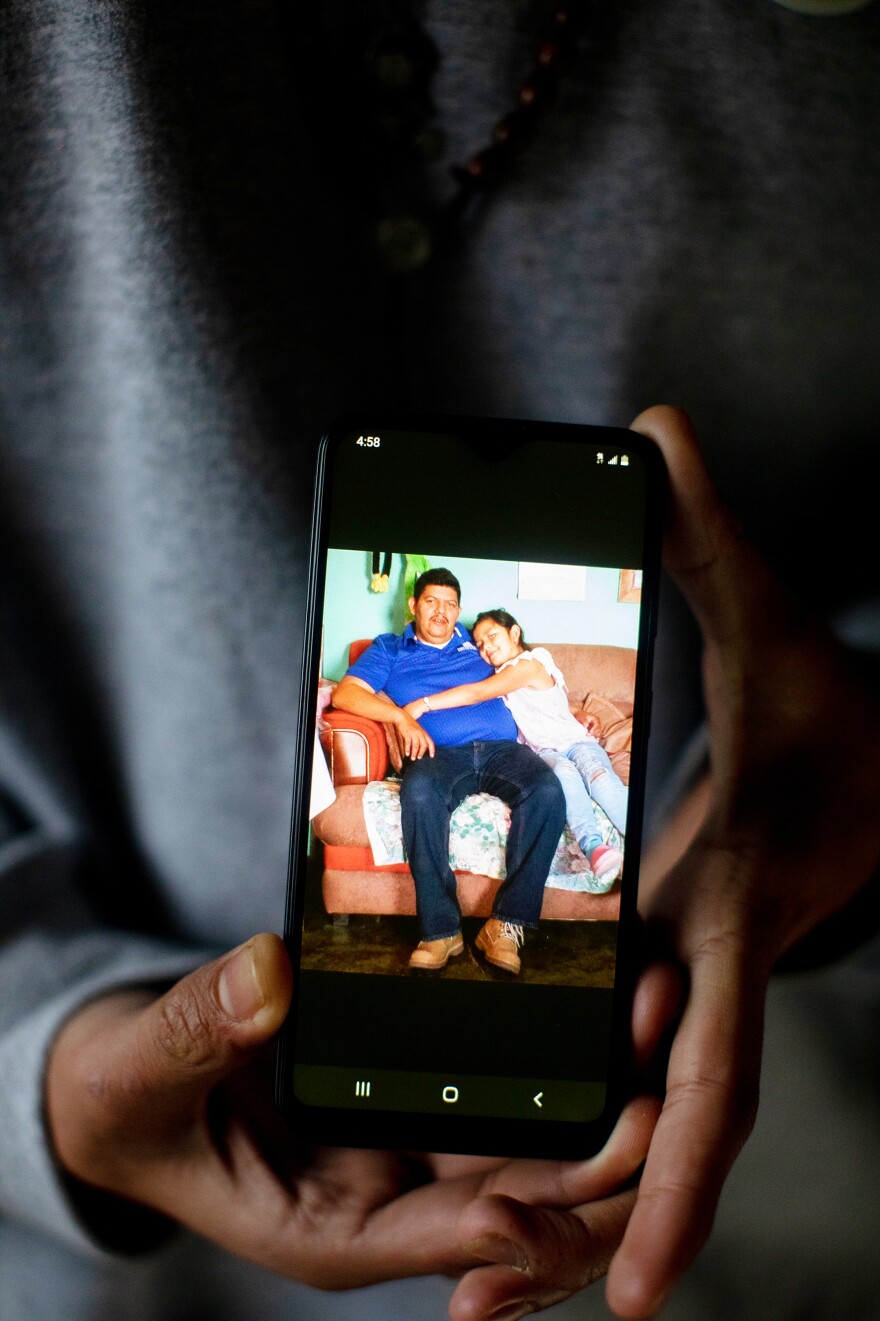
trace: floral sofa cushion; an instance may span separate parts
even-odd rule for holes
[[[486,793],[469,795],[453,812],[450,825],[449,861],[453,870],[485,875],[498,880],[505,879],[506,846],[510,823],[510,809],[499,799]],[[406,858],[402,835],[399,780],[370,781],[365,787],[363,801],[364,815],[375,864],[381,866],[405,862]],[[566,825],[554,858],[546,884],[555,888],[600,893],[605,887],[597,882],[582,851]],[[621,848],[620,836],[597,804],[595,808],[597,823],[606,843]]]

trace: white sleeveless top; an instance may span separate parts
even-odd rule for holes
[[[596,742],[570,711],[564,677],[547,649],[538,647],[521,654],[499,667],[499,672],[526,659],[538,661],[554,681],[553,688],[538,690],[524,687],[504,696],[503,700],[508,707],[519,730],[520,740],[536,752],[545,749],[562,750],[579,741]]]

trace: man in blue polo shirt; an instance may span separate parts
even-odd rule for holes
[[[507,849],[507,876],[497,893],[492,915],[478,934],[476,945],[488,961],[510,973],[519,973],[523,929],[538,926],[545,882],[565,821],[565,801],[557,778],[539,757],[517,741],[516,724],[501,699],[442,711],[430,710],[430,695],[458,685],[480,681],[494,673],[459,624],[461,584],[449,570],[440,567],[421,574],[408,605],[413,618],[402,635],[382,634],[344,676],[333,695],[335,707],[396,726],[405,758],[401,794],[403,836],[416,887],[417,909],[423,937],[408,963],[413,970],[438,970],[464,949],[455,878],[448,861],[449,819],[455,807],[469,794],[483,791],[498,796],[512,808]],[[425,715],[417,722],[402,708],[427,694]]]

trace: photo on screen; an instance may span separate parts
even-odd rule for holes
[[[350,669],[372,677],[370,650],[378,636],[395,653],[407,644],[419,653],[425,689],[424,725],[443,731],[437,739],[465,739],[472,715],[431,711],[429,699],[449,686],[430,679],[437,643],[421,637],[408,605],[421,572],[445,569],[461,584],[460,610],[449,645],[480,657],[484,676],[521,665],[520,654],[530,659],[541,687],[524,687],[503,697],[507,735],[551,767],[565,793],[567,822],[547,874],[538,927],[523,933],[521,982],[610,988],[614,982],[621,879],[626,867],[626,813],[640,602],[638,566],[600,567],[470,558],[433,551],[422,555],[331,548],[328,552],[323,615],[302,960],[303,970],[477,981],[511,980],[510,974],[483,959],[474,942],[505,879],[511,808],[490,793],[470,794],[452,810],[447,851],[462,917],[463,952],[437,971],[411,971],[408,959],[422,937],[417,910],[417,883],[407,857],[401,825],[400,786],[407,772],[394,725],[335,708],[334,690]],[[468,694],[469,710],[475,712],[480,694]]]

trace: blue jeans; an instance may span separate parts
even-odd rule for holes
[[[511,807],[511,825],[507,845],[507,876],[497,893],[492,913],[497,919],[526,927],[538,926],[546,878],[565,823],[565,800],[558,781],[539,757],[521,744],[506,739],[435,748],[435,757],[406,763],[401,788],[402,830],[416,889],[417,909],[424,941],[448,938],[460,931],[461,915],[456,892],[456,880],[448,862],[449,825],[452,812],[466,796],[484,791],[500,798]]]
[[[542,749],[539,755],[553,771],[562,786],[566,804],[566,818],[572,833],[587,857],[603,841],[597,825],[592,803],[597,802],[621,834],[625,833],[628,791],[613,769],[609,758],[599,743],[582,740],[563,750]]]

